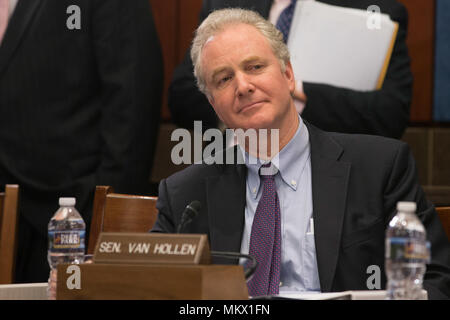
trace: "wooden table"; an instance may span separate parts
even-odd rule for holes
[[[36,283],[16,284],[12,284],[0,285],[0,300],[47,300],[47,282],[43,283]]]

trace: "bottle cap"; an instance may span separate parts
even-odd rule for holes
[[[402,201],[404,202],[398,202],[397,205],[397,211],[408,212],[415,212],[416,210],[416,203],[414,202]]]
[[[76,198],[72,197],[60,197],[59,200],[59,205],[62,206],[75,206],[76,202]]]

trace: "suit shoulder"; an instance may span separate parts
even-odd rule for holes
[[[201,181],[205,178],[209,176],[217,175],[220,171],[217,165],[210,165],[201,163],[199,164],[193,164],[184,169],[177,172],[166,178],[166,183],[173,184],[182,185],[188,182],[190,184],[198,182],[196,181]]]
[[[382,157],[388,155],[393,156],[398,153],[400,149],[410,150],[408,144],[402,141],[396,139],[373,135],[357,134],[329,133],[332,138],[345,149],[346,152],[361,154],[368,156]]]
[[[330,138],[343,149],[339,159],[340,161],[350,163],[351,165],[354,179],[365,179],[373,184],[380,183],[380,186],[386,186],[391,178],[408,171],[415,172],[415,162],[411,152],[407,143],[394,139],[378,136],[370,135],[333,133]]]

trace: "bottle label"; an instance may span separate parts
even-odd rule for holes
[[[386,257],[398,262],[412,262],[411,261],[430,263],[430,244],[428,241],[424,244],[415,240],[399,237],[394,237],[387,240],[386,253]]]
[[[62,252],[68,249],[83,249],[84,251],[85,245],[85,230],[78,230],[76,231],[49,231],[48,235],[49,237],[49,250],[56,252],[60,251]]]

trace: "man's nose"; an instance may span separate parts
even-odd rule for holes
[[[238,96],[244,96],[255,91],[255,88],[252,82],[250,77],[244,73],[237,73],[236,76],[236,84],[237,82],[236,92]]]

